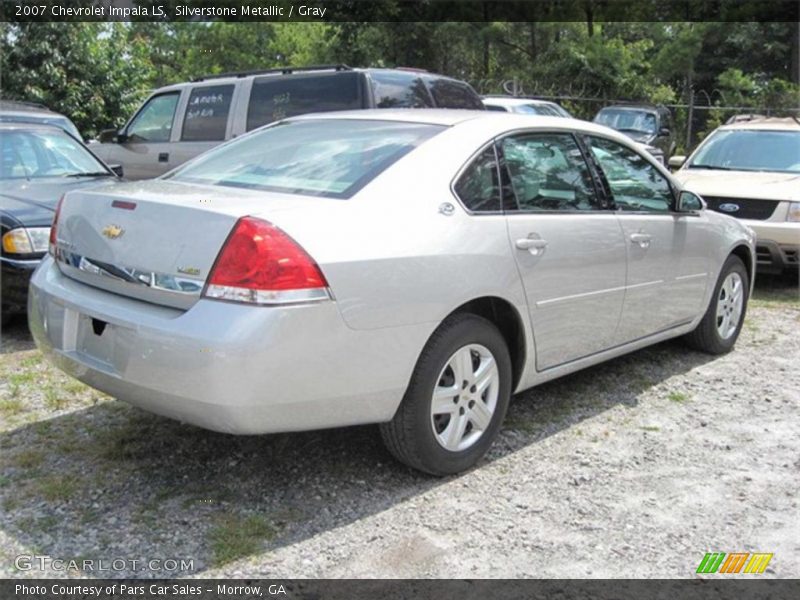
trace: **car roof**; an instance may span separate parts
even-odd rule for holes
[[[718,130],[764,130],[787,131],[796,131],[800,130],[800,121],[793,117],[780,118],[772,117],[768,118],[756,119],[720,126]]]
[[[598,110],[598,112],[605,110],[630,110],[654,112],[662,112],[668,110],[665,107],[646,104],[615,104],[613,105],[605,106]]]
[[[366,120],[387,121],[439,125],[447,127],[453,127],[468,123],[484,122],[492,130],[494,135],[499,135],[506,131],[535,129],[539,128],[549,130],[572,130],[592,134],[597,134],[623,142],[627,145],[635,145],[629,137],[617,131],[602,125],[579,119],[550,116],[476,110],[454,109],[369,109],[305,114],[289,118],[285,121],[326,120]]]
[[[286,121],[315,120],[321,119],[330,120],[338,120],[342,119],[353,120],[377,120],[450,126],[486,115],[488,111],[476,110],[454,109],[407,109],[364,109],[344,111],[336,111],[320,113],[310,113],[291,117]]]
[[[528,105],[532,104],[537,105],[552,105],[556,103],[550,101],[531,98],[525,98],[506,96],[485,96],[481,98],[483,102],[503,106],[511,106]]]
[[[51,116],[63,116],[56,112],[43,105],[34,103],[6,100],[0,100],[0,113],[23,113],[28,114],[33,113]]]
[[[154,93],[158,93],[183,89],[184,87],[207,83],[215,85],[231,84],[248,78],[259,77],[268,77],[318,75],[334,75],[346,73],[394,73],[420,77],[426,79],[440,79],[466,83],[462,80],[445,75],[420,69],[401,67],[390,68],[386,67],[350,67],[346,65],[323,65],[298,68],[289,67],[217,74],[204,76],[163,86],[153,90]]]
[[[25,121],[27,122],[17,121],[12,121],[8,122],[0,120],[0,131],[18,130],[25,131],[57,131],[64,134],[69,135],[63,128],[53,123],[35,122]]]

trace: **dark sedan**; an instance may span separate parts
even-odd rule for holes
[[[2,275],[0,282],[2,302],[2,319],[4,323],[14,314],[24,313],[26,309],[28,283],[32,273],[48,250],[50,228],[59,198],[68,191],[86,188],[117,179],[117,174],[96,157],[78,140],[56,126],[16,123],[0,123],[0,234],[2,238],[2,252],[0,256]]]

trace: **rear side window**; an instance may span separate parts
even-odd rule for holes
[[[377,108],[423,108],[434,106],[422,79],[409,73],[395,72],[372,72],[370,76]]]
[[[496,105],[485,105],[485,108],[490,111],[504,112],[508,112],[508,109],[504,107]]]
[[[171,175],[174,180],[213,185],[267,190],[289,194],[310,195],[337,198],[349,198],[392,164],[444,128],[437,125],[353,119],[311,119],[277,124],[213,149]]]
[[[430,90],[437,107],[444,108],[469,109],[483,110],[485,108],[481,100],[470,86],[462,82],[443,78],[437,78],[429,81]]]
[[[234,85],[222,85],[220,86],[202,87],[194,88],[190,95],[183,125],[181,141],[224,141],[229,111],[234,89]]]
[[[454,191],[466,208],[472,212],[489,212],[501,210],[501,200],[499,172],[494,146],[491,145],[478,155],[464,171],[455,184]]]
[[[567,211],[596,210],[601,208],[596,201],[593,179],[580,149],[572,135],[564,133],[539,133],[514,136],[503,139],[500,143],[520,211]]]
[[[354,72],[307,75],[291,75],[269,76],[254,80],[248,106],[247,125],[248,131],[269,123],[289,117],[308,113],[358,109],[363,108],[362,86],[361,85],[362,75]]]

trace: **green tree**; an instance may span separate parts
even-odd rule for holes
[[[149,88],[152,73],[145,48],[130,37],[128,28],[125,24],[79,23],[16,23],[7,25],[2,32],[2,56],[0,64],[3,97],[41,103],[70,117],[85,137],[92,137],[101,129],[118,125],[120,120],[134,109]]]

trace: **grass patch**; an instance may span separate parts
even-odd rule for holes
[[[789,307],[800,308],[800,287],[795,283],[784,280],[777,280],[767,281],[759,278],[749,303],[751,307],[768,308],[776,308]]]
[[[63,399],[58,389],[54,385],[50,384],[43,389],[45,406],[52,410],[61,410],[67,405],[67,401]]]
[[[26,469],[31,469],[39,467],[44,461],[44,453],[38,450],[30,449],[17,453],[14,458],[17,466]]]
[[[668,399],[672,402],[679,403],[683,403],[689,400],[689,396],[682,392],[675,391],[671,391],[668,395]]]
[[[6,417],[16,415],[24,411],[24,404],[21,399],[17,398],[19,388],[17,387],[12,390],[12,397],[0,400],[0,414]]]
[[[73,395],[78,395],[86,391],[87,391],[88,387],[80,381],[71,379],[66,383],[62,386],[65,391]]]
[[[35,382],[37,378],[37,373],[32,371],[23,371],[25,372],[20,372],[9,375],[8,379],[10,386],[21,386],[30,384]]]
[[[50,476],[42,479],[37,483],[36,492],[46,500],[52,502],[69,500],[77,491],[79,482],[74,477],[60,476]]]
[[[20,366],[24,368],[32,368],[38,366],[42,361],[42,354],[38,353],[23,359],[20,362]]]
[[[656,432],[660,431],[660,427],[656,426],[641,426],[642,431],[652,432]]]
[[[245,517],[230,514],[218,517],[209,534],[209,538],[213,557],[213,562],[217,565],[225,564],[237,559],[254,554],[259,550],[262,543],[273,538],[277,532],[273,525],[265,518],[259,515],[253,515]]]

